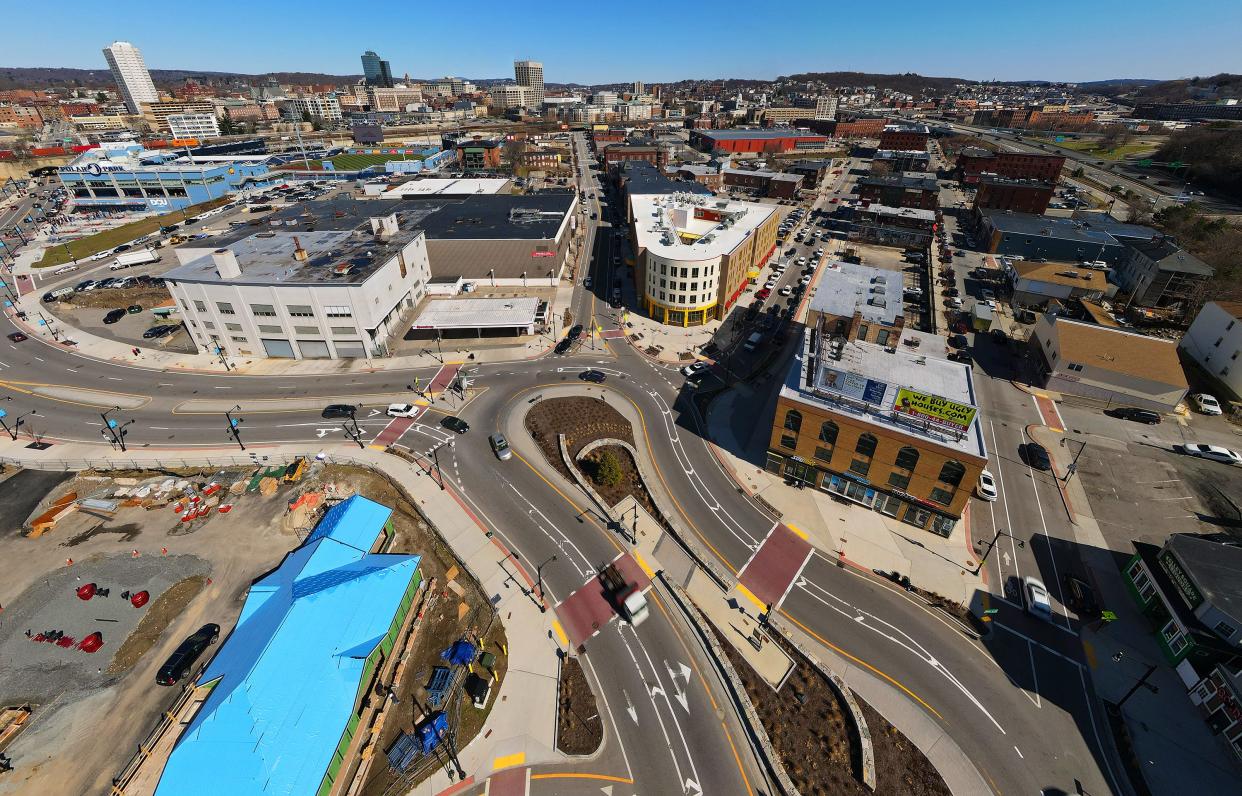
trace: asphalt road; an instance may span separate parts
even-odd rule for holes
[[[948,730],[999,793],[1036,793],[1050,787],[1073,793],[1076,779],[1096,794],[1114,790],[1100,753],[1089,687],[1071,634],[1006,607],[991,639],[981,645],[901,591],[813,556],[779,610],[825,643],[877,673]],[[730,570],[739,571],[764,541],[775,521],[763,508],[738,491],[709,449],[683,379],[674,369],[653,364],[621,340],[533,362],[471,365],[477,394],[464,408],[455,397],[437,405],[401,436],[401,443],[421,451],[454,440],[438,453],[443,471],[531,567],[557,555],[541,574],[549,595],[560,599],[582,585],[594,567],[616,555],[618,546],[575,493],[560,490],[523,461],[496,462],[485,435],[505,426],[514,404],[549,384],[577,383],[576,372],[594,366],[610,373],[607,388],[633,402],[641,415],[662,490],[670,495],[683,522]],[[110,416],[126,424],[127,444],[176,448],[228,445],[223,409],[241,403],[246,445],[344,438],[340,422],[320,419],[321,406],[337,401],[364,405],[358,415],[363,445],[388,426],[381,407],[414,397],[405,385],[432,378],[436,369],[350,375],[327,388],[322,376],[259,377],[229,374],[167,374],[90,359],[31,340],[17,345],[0,339],[0,393],[11,418],[33,409],[23,428],[49,438],[99,442],[104,426],[98,413],[121,403]],[[699,678],[700,660],[685,631],[662,603],[649,621],[636,630],[610,623],[589,643],[585,659],[607,704],[616,739],[591,769],[636,780],[645,792],[745,793],[758,782],[753,762],[709,675]],[[1023,471],[1011,457],[1024,425],[1037,419],[1028,396],[981,379],[980,393],[996,468],[1004,479],[1004,501],[995,505],[1029,533],[1024,555],[1034,556],[1041,538],[1054,539],[1068,533],[1053,512],[1059,499],[1041,479]],[[578,289],[572,304],[575,319],[595,318],[605,330],[617,322],[600,298],[611,288],[614,236],[588,216],[588,232],[597,240],[591,267],[592,289]],[[471,433],[455,438],[436,424],[440,416],[457,411],[473,425]],[[1018,562],[1018,550],[1009,567],[1047,567],[1038,557]]]

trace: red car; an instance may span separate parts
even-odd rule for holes
[[[766,300],[771,294],[771,290],[767,288],[764,288],[759,290],[756,294],[756,298],[762,300]]]

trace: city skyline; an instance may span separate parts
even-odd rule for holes
[[[713,44],[708,48],[685,47],[685,29],[658,25],[643,27],[640,46],[602,47],[598,36],[605,11],[554,2],[511,22],[511,46],[468,36],[421,37],[398,19],[380,28],[337,29],[311,49],[302,41],[269,37],[266,32],[289,22],[289,10],[225,0],[217,5],[217,15],[243,14],[249,23],[212,37],[196,26],[165,26],[153,3],[134,3],[153,12],[118,16],[89,3],[71,0],[63,6],[80,24],[58,31],[55,50],[36,34],[8,41],[5,67],[107,68],[98,55],[102,41],[129,40],[144,51],[149,68],[251,73],[303,71],[340,75],[357,75],[361,51],[383,52],[393,66],[394,77],[406,74],[426,79],[447,74],[476,79],[503,79],[512,74],[512,61],[533,56],[544,61],[549,83],[605,84],[641,80],[649,84],[689,79],[736,78],[763,80],[800,72],[847,71],[918,74],[980,80],[1041,80],[1079,82],[1123,78],[1164,79],[1242,71],[1230,34],[1242,24],[1242,6],[1214,0],[1201,4],[1195,16],[1179,19],[1179,35],[1195,47],[1168,47],[1166,29],[1152,21],[1160,7],[1153,0],[1086,7],[1055,1],[1039,15],[998,6],[985,15],[923,15],[914,30],[876,30],[875,35],[843,35],[845,31],[875,30],[871,9],[804,7],[784,17],[765,18],[757,33],[739,3],[736,14],[717,4],[694,21],[693,35]],[[6,17],[16,29],[42,30],[46,24],[35,7],[6,9]],[[298,18],[322,18],[336,7],[322,0],[308,0],[297,7]],[[899,0],[887,12],[919,14],[920,5]],[[780,46],[754,46],[769,37]]]

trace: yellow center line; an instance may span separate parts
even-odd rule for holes
[[[780,613],[818,641],[839,654],[875,673],[901,690],[924,707],[943,722],[944,718],[924,700],[900,682],[886,673],[857,657],[852,655],[836,645],[830,642],[802,623],[783,609],[780,609]]]
[[[614,782],[625,784],[633,784],[633,779],[611,775],[589,773],[567,772],[552,772],[550,773],[531,774],[531,780],[556,779],[587,779]]]

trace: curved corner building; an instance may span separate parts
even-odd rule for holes
[[[738,299],[751,277],[755,276],[776,249],[779,216],[774,205],[732,201],[719,197],[687,194],[631,195],[638,258],[637,283],[642,286],[643,309],[654,319],[670,325],[695,326],[712,319],[721,319]]]

